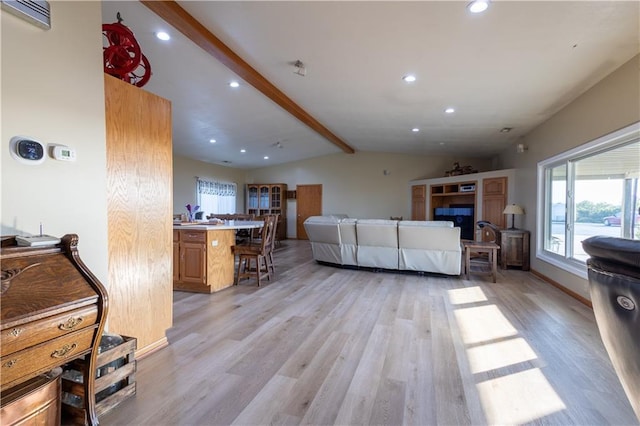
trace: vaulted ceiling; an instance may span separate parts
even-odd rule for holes
[[[638,2],[605,1],[565,2],[494,1],[483,14],[472,14],[466,9],[467,2],[449,1],[296,1],[181,1],[176,3],[302,110],[355,151],[376,151],[417,155],[460,154],[466,156],[490,157],[500,152],[640,52],[640,11]],[[152,77],[144,89],[172,100],[174,154],[207,162],[242,168],[262,167],[340,152],[345,149],[302,122],[139,2],[104,1],[103,23],[115,22],[119,11],[151,63]],[[293,64],[297,59],[305,63],[306,75],[298,75]],[[172,38],[164,43],[154,36],[159,31],[167,31]],[[412,73],[417,81],[407,84],[401,77]],[[241,83],[235,90],[227,85],[234,79]],[[451,106],[456,112],[444,113]]]

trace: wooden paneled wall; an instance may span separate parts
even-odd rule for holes
[[[105,74],[108,228],[109,312],[107,328],[111,332],[138,338],[137,356],[141,356],[167,344],[166,331],[172,324],[172,152],[171,105],[169,101]]]

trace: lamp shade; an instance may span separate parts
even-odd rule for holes
[[[524,214],[524,211],[522,207],[516,204],[511,204],[506,206],[503,212],[503,214],[515,214],[519,215]]]

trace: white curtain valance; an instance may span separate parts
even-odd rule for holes
[[[197,189],[198,193],[203,194],[223,196],[237,196],[237,184],[235,183],[218,182],[214,181],[208,181],[200,179],[197,179]]]

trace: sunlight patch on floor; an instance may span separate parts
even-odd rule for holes
[[[516,338],[469,348],[467,351],[468,358],[472,373],[480,373],[505,367],[536,359],[536,355],[527,342],[522,338]]]
[[[471,287],[449,290],[448,292],[450,303],[454,305],[458,305],[488,301],[487,297],[479,286]]]
[[[517,331],[502,313],[495,304],[483,306],[457,309],[454,312],[464,343],[468,345],[515,336]]]
[[[478,383],[477,386],[488,424],[520,424],[530,422],[566,408],[563,402],[538,368],[512,374]]]
[[[496,305],[490,303],[480,287],[450,290],[448,294],[459,331],[466,348],[467,359],[472,373],[479,376],[477,380],[483,380],[476,384],[487,423],[505,425],[528,423],[564,409],[565,405],[539,368],[532,367],[523,371],[516,371],[529,367],[524,363],[537,359],[537,355],[529,344]],[[481,306],[463,307],[471,302]]]

